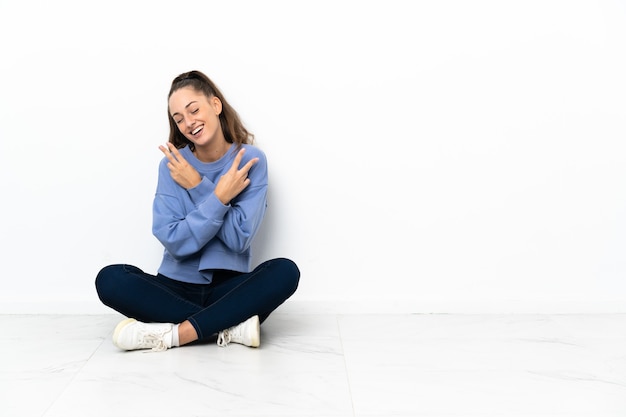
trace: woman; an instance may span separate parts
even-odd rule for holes
[[[113,334],[113,344],[124,350],[147,349],[158,351],[212,338],[216,333],[218,346],[226,346],[230,341],[257,348],[260,343],[260,324],[297,290],[300,273],[294,262],[284,258],[268,260],[251,270],[251,244],[265,215],[268,178],[266,157],[263,152],[252,144],[254,137],[243,125],[238,115],[212,81],[198,70],[180,74],[173,80],[168,97],[169,143],[159,148],[165,156],[160,163],[157,189],[153,204],[153,234],[164,245],[164,254],[156,276],[144,272],[135,266],[119,264],[104,267],[95,279],[98,296],[104,304],[129,317],[117,325]]]

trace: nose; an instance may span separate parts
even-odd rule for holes
[[[192,128],[195,123],[195,121],[190,117],[185,117],[184,122],[185,120],[185,123],[188,128]]]

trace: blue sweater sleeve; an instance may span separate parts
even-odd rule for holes
[[[253,152],[246,152],[242,165],[253,157],[259,157],[259,162],[253,166],[249,173],[250,185],[228,205],[223,205],[214,194],[215,184],[209,177],[203,175],[201,184],[187,191],[172,179],[165,159],[160,163],[157,190],[153,204],[153,233],[173,258],[180,260],[199,253],[214,239],[219,239],[231,251],[241,253],[248,248],[260,225],[265,213],[267,184],[267,163],[263,153],[255,147]],[[223,171],[212,175],[216,182],[229,167],[233,160],[224,165]]]
[[[259,157],[258,162],[250,169],[248,176],[250,183],[231,203],[230,208],[225,215],[223,224],[217,233],[218,238],[231,250],[237,253],[241,253],[248,249],[261,224],[264,217],[267,205],[267,197],[268,177],[267,162],[264,154],[260,152],[255,152],[255,155],[248,155],[242,162],[242,166],[253,157]],[[245,154],[253,154],[248,149]]]

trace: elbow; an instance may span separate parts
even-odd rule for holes
[[[226,246],[233,252],[238,254],[242,254],[248,251],[252,243],[252,236],[248,236],[250,237],[235,240],[230,242],[225,242]]]
[[[168,253],[173,259],[177,261],[181,261],[193,255],[197,252],[197,249],[188,244],[190,242],[182,242],[171,239],[155,234],[155,236],[159,241]]]
[[[238,243],[238,244],[234,246],[231,246],[230,249],[231,250],[235,253],[239,254],[243,254],[244,253],[249,249],[250,245],[249,243],[239,242]]]
[[[193,253],[186,251],[184,251],[179,248],[174,247],[170,246],[165,246],[165,248],[169,254],[171,258],[179,262],[184,260],[192,255],[193,255]]]

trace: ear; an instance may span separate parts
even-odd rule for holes
[[[222,111],[222,104],[221,100],[217,97],[213,96],[210,100],[210,103],[213,108],[215,111],[216,115],[220,115]]]

